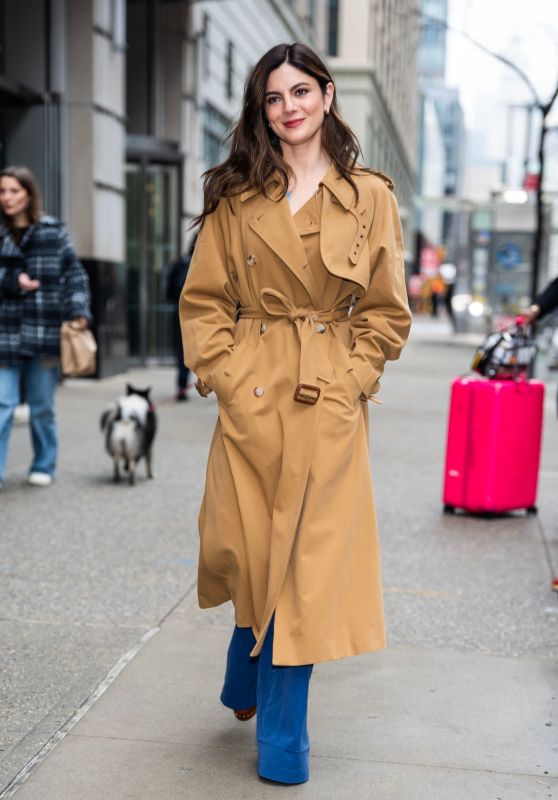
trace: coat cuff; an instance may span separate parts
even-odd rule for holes
[[[362,395],[363,399],[372,400],[373,402],[380,403],[374,396],[380,389],[380,378],[384,369],[371,368],[369,364],[351,357],[351,361],[353,373],[362,390]]]
[[[207,397],[211,392],[215,392],[218,385],[218,380],[225,368],[227,360],[230,356],[232,352],[228,351],[216,360],[211,362],[211,369],[199,369],[196,373],[198,379],[195,385],[197,392],[203,397]]]
[[[86,297],[78,300],[74,299],[68,306],[67,319],[73,320],[79,317],[83,317],[87,319],[89,323],[92,323],[93,319],[89,304]]]
[[[197,391],[202,397],[206,397],[212,392],[212,388],[199,377],[196,382],[195,387]]]

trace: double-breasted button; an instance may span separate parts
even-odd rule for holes
[[[318,323],[315,328],[317,333],[321,334],[325,332],[326,328],[326,326],[322,323]]]
[[[248,254],[245,259],[247,265],[252,266],[256,264],[256,259],[255,255],[251,254]]]
[[[266,329],[266,324],[263,322],[261,322],[260,327],[260,332],[261,334],[265,333]]]
[[[258,386],[254,388],[254,395],[257,397],[262,397],[264,394],[264,389],[261,387]]]

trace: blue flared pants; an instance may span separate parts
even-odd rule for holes
[[[273,620],[260,655],[253,659],[249,655],[256,642],[251,629],[235,627],[228,651],[224,685],[221,695],[221,702],[229,708],[241,710],[257,706],[258,773],[262,778],[288,784],[301,783],[309,779],[309,741],[307,727],[308,688],[313,665],[293,666],[272,666]]]
[[[15,408],[20,400],[20,379],[23,374],[25,390],[25,401],[30,405],[30,425],[33,453],[33,460],[29,471],[44,473],[54,477],[57,457],[57,430],[55,416],[55,395],[58,383],[59,367],[45,366],[39,359],[28,359],[22,366],[0,367],[0,482],[3,478],[8,452],[8,446]]]

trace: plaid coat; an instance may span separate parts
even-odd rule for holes
[[[58,357],[61,321],[83,316],[91,320],[89,283],[87,274],[76,257],[68,235],[61,223],[52,217],[45,216],[36,224],[31,225],[25,233],[19,246],[14,241],[7,227],[0,222],[0,367],[20,365],[26,357]],[[25,271],[31,278],[40,280],[40,287],[34,291],[24,292],[18,286],[18,275]]]

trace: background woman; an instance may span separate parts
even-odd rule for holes
[[[57,454],[57,436],[55,414],[55,392],[58,384],[60,327],[63,320],[75,320],[80,327],[86,327],[91,319],[88,277],[75,255],[67,233],[58,220],[42,215],[40,192],[35,178],[25,166],[15,166],[0,171],[0,487],[3,478],[14,411],[19,400],[20,378],[23,373],[25,400],[29,405],[33,458],[27,482],[35,486],[49,486],[55,474]]]
[[[186,363],[197,373],[200,394],[217,393],[219,418],[210,450],[205,494],[200,515],[199,605],[206,608],[233,599],[237,624],[229,648],[222,700],[241,720],[257,714],[258,770],[261,777],[288,784],[308,780],[307,696],[312,664],[379,649],[385,645],[378,552],[367,439],[367,400],[375,397],[386,359],[397,358],[408,334],[410,319],[405,290],[401,230],[390,178],[357,167],[358,144],[337,110],[333,80],[319,57],[303,44],[281,44],[264,54],[249,76],[229,159],[206,174],[202,227],[181,300],[181,316]]]

